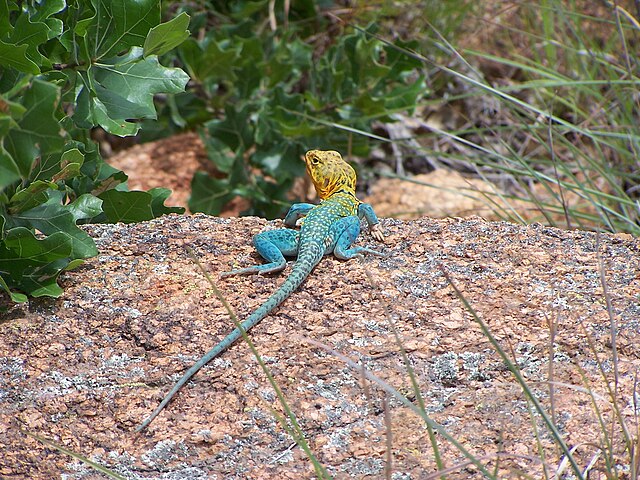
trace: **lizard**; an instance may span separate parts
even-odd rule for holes
[[[293,204],[283,221],[286,227],[300,226],[300,230],[289,228],[270,230],[259,233],[253,237],[253,243],[257,251],[268,263],[222,273],[221,277],[236,275],[273,273],[283,270],[286,265],[285,256],[298,256],[291,272],[279,288],[240,325],[246,333],[289,297],[305,280],[324,255],[332,253],[338,258],[346,260],[361,256],[365,253],[383,256],[381,252],[361,246],[352,246],[360,232],[360,220],[364,218],[374,239],[383,242],[384,238],[379,221],[371,205],[360,201],[356,196],[356,172],[337,151],[309,150],[304,157],[306,171],[311,180],[320,199],[320,204],[300,203]],[[242,336],[240,329],[236,328],[190,367],[173,387],[149,417],[136,428],[136,432],[140,432],[149,425],[173,397],[203,366],[222,353]]]

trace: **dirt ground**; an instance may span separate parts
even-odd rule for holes
[[[476,219],[383,220],[384,246],[365,233],[359,242],[381,250],[387,256],[344,262],[329,257],[322,261],[302,287],[251,332],[251,338],[285,396],[313,453],[334,478],[424,479],[437,470],[425,421],[411,409],[420,403],[393,332],[396,328],[430,418],[500,478],[542,478],[544,467],[551,476],[562,468],[561,453],[507,368],[445,278],[444,269],[513,359],[548,415],[553,415],[562,436],[583,469],[593,460],[593,479],[605,465],[604,438],[611,440],[611,457],[623,479],[629,464],[620,421],[637,443],[637,376],[640,363],[640,242],[628,236],[572,232],[534,225],[528,227]],[[253,218],[233,219],[174,215],[135,225],[94,225],[86,228],[99,245],[100,255],[61,278],[65,294],[58,300],[42,299],[10,308],[0,322],[0,477],[9,479],[104,478],[89,467],[25,434],[37,434],[132,479],[235,479],[316,478],[311,462],[278,421],[284,410],[246,343],[238,342],[191,380],[146,431],[135,435],[134,428],[153,410],[181,373],[231,329],[230,318],[184,250],[191,247],[242,320],[282,282],[282,275],[217,278],[221,271],[258,262],[248,239],[261,230],[282,224]],[[480,478],[480,472],[440,433],[435,435],[451,479]],[[394,387],[394,395],[363,374],[363,368]],[[607,300],[615,323],[617,362],[613,361],[611,321]],[[616,374],[615,400],[620,416],[615,416],[609,391]],[[337,353],[356,362],[353,369]],[[606,436],[598,422],[598,413],[606,427]],[[609,293],[603,294],[601,271]]]

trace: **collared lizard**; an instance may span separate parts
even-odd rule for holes
[[[289,228],[267,231],[254,235],[253,242],[258,252],[268,263],[226,272],[222,276],[257,273],[270,273],[283,270],[286,265],[285,256],[298,256],[290,274],[279,288],[241,324],[244,331],[249,331],[296,290],[325,255],[332,253],[339,259],[350,259],[366,253],[384,255],[372,249],[352,245],[360,231],[360,219],[364,218],[368,223],[372,236],[379,241],[383,241],[383,235],[377,218],[371,205],[362,202],[355,196],[356,176],[354,169],[335,151],[311,150],[305,154],[306,170],[321,200],[320,204],[299,203],[292,206],[284,219],[285,226],[292,227],[301,222],[300,231]],[[192,366],[175,385],[149,417],[137,428],[138,432],[147,427],[186,382],[206,364],[222,353],[243,334],[236,328]]]

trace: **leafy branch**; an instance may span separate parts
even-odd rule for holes
[[[25,301],[28,296],[57,296],[62,293],[56,279],[61,272],[78,266],[83,260],[98,254],[94,242],[77,224],[92,222],[136,222],[184,209],[164,206],[169,190],[155,189],[145,192],[129,192],[126,184],[127,175],[103,162],[96,143],[90,139],[90,130],[98,126],[117,136],[135,135],[140,129],[139,120],[157,118],[153,95],[183,92],[189,77],[182,69],[164,67],[157,58],[177,46],[188,37],[189,16],[184,13],[165,23],[160,23],[161,9],[159,0],[100,2],[96,0],[48,0],[44,2],[0,1],[0,174],[0,288],[9,294],[13,301]]]

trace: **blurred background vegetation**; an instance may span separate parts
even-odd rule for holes
[[[523,223],[538,221],[554,226],[639,234],[640,79],[638,58],[640,29],[638,2],[541,0],[537,2],[405,1],[258,0],[157,2],[151,0],[102,2],[0,2],[0,215],[0,286],[17,300],[26,299],[17,290],[35,295],[59,295],[55,277],[62,271],[95,254],[95,246],[75,225],[88,222],[140,221],[181,210],[164,206],[168,191],[128,192],[127,175],[104,162],[97,141],[118,149],[120,136],[135,136],[135,143],[155,140],[186,131],[197,131],[203,141],[209,165],[192,178],[189,210],[218,215],[231,200],[241,197],[247,206],[243,213],[275,218],[283,214],[297,195],[291,193],[295,180],[304,174],[301,156],[308,148],[338,149],[359,168],[362,194],[378,181],[391,178],[387,192],[423,181],[421,174],[440,170],[462,176],[462,194],[481,200],[493,217]],[[62,220],[53,225],[43,219],[53,216]],[[413,215],[424,213],[416,200]]]
[[[195,174],[190,210],[217,214],[230,199],[238,195],[250,200],[247,212],[272,218],[282,214],[292,200],[287,195],[294,178],[303,174],[300,156],[308,148],[332,148],[361,160],[363,179],[383,176],[404,178],[442,168],[487,181],[482,189],[470,183],[467,194],[480,198],[500,217],[514,222],[540,221],[554,226],[638,233],[639,127],[640,88],[638,59],[640,27],[637,4],[580,1],[502,2],[436,1],[324,2],[304,1],[282,2],[260,1],[174,3],[165,5],[167,18],[186,10],[191,17],[191,37],[168,55],[167,61],[183,67],[191,79],[185,93],[170,94],[162,102],[160,121],[144,121],[141,138],[157,138],[187,128],[201,132],[209,158],[220,175]]]

